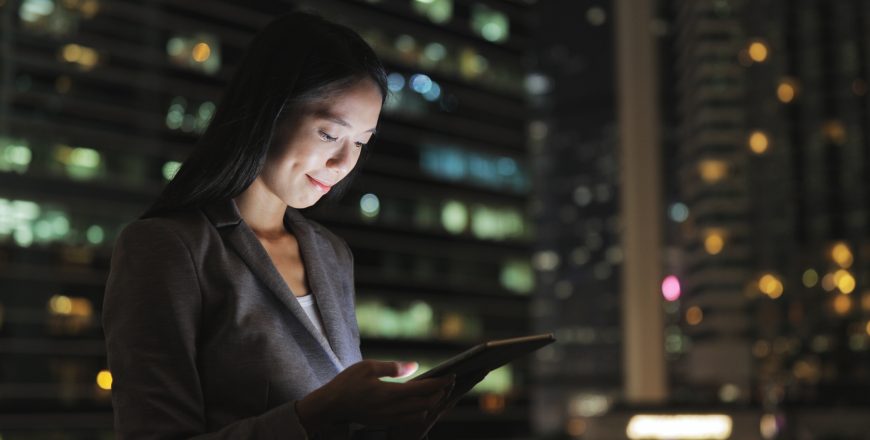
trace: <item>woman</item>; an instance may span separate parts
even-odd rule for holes
[[[423,438],[437,419],[480,378],[440,378],[403,383],[386,383],[378,378],[408,376],[417,366],[413,363],[362,361],[354,309],[352,254],[344,241],[296,210],[312,206],[325,196],[343,192],[373,136],[387,91],[384,69],[371,49],[355,32],[306,13],[293,13],[271,22],[252,42],[208,128],[185,163],[148,213],[125,228],[116,243],[102,311],[112,377],[116,432],[121,439],[168,438],[285,439],[366,437],[378,426],[390,438]]]

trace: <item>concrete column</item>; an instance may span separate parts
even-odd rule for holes
[[[625,257],[622,273],[622,305],[624,396],[627,403],[652,404],[663,402],[667,397],[667,390],[663,344],[663,323],[660,287],[662,276],[662,204],[661,153],[659,128],[660,120],[658,94],[657,42],[651,30],[655,0],[615,0],[616,61],[621,173],[621,211],[623,227],[623,246]]]

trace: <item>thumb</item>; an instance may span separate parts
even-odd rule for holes
[[[417,371],[418,367],[417,362],[377,361],[371,361],[372,369],[373,373],[378,377],[387,377],[402,378],[410,375]]]

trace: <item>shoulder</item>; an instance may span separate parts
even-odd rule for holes
[[[116,241],[115,246],[116,251],[120,248],[129,247],[162,248],[172,243],[182,244],[187,248],[191,248],[191,243],[207,231],[208,221],[199,210],[191,210],[162,216],[142,218],[133,221],[125,226],[121,231]]]

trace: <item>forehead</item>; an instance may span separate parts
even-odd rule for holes
[[[328,97],[315,101],[309,105],[306,113],[316,118],[345,121],[355,129],[367,130],[375,125],[381,110],[382,100],[381,92],[377,85],[371,80],[359,81],[347,88],[332,94]]]

